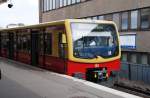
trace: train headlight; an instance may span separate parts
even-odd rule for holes
[[[97,78],[97,74],[95,72],[94,77],[95,78]]]

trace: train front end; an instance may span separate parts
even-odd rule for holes
[[[119,42],[119,35],[116,26],[113,22],[108,21],[88,20],[67,20],[66,22],[67,32],[68,48],[69,56],[68,54],[67,70],[67,74],[72,76],[84,79],[91,81],[105,80],[109,79],[110,76],[114,76],[120,69],[120,60],[121,52]]]

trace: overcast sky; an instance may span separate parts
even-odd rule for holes
[[[7,7],[8,3],[1,4],[0,7],[0,27],[6,27],[6,25],[13,23],[17,24],[18,23],[24,23],[26,25],[34,24],[38,23],[39,18],[38,9],[38,0],[12,0],[13,5],[14,5],[11,9]]]

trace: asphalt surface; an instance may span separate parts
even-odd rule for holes
[[[81,80],[83,82],[80,82],[80,80],[73,79],[65,78],[66,76],[61,75],[45,70],[28,65],[20,63],[18,63],[10,61],[4,59],[0,59],[0,67],[2,71],[2,80],[0,80],[0,98],[125,98],[120,95],[113,94],[102,90],[100,90],[95,88],[91,86],[85,85],[83,80]]]

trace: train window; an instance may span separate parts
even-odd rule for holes
[[[62,34],[62,43],[65,43],[63,44],[67,43],[66,35],[64,34]]]
[[[118,39],[116,34],[116,30],[114,26],[115,25],[109,24],[105,24],[87,23],[73,23],[71,24],[72,30],[73,42],[73,46],[74,56],[78,58],[91,59],[95,58],[96,56],[100,56],[104,58],[112,57],[118,55],[119,51],[118,53],[119,46],[118,48]],[[101,52],[102,51],[104,52]]]
[[[26,35],[23,35],[22,40],[23,50],[26,51],[27,47],[27,39]]]
[[[17,51],[17,35],[18,34],[14,33],[14,51]]]
[[[18,34],[17,43],[17,48],[19,51],[30,52],[30,44],[31,46],[30,38],[30,34]]]
[[[18,34],[17,45],[18,50],[21,50],[21,43],[22,39],[21,41],[21,36],[22,35]]]
[[[52,53],[52,34],[50,33],[46,33],[45,36],[45,51],[46,49],[45,53],[49,55],[53,54]]]
[[[59,47],[58,45],[59,49],[58,52],[59,50],[59,57],[62,58],[67,58],[68,57],[67,54],[67,44],[66,35],[65,34],[60,32],[58,36],[59,40],[59,45],[58,43]]]
[[[42,32],[41,31],[39,38],[39,48],[40,54],[43,54],[44,52],[44,37],[42,36],[44,36]]]
[[[27,35],[23,35],[22,40],[23,40],[22,43],[23,47],[23,51],[29,52],[30,50],[30,35],[26,34]]]
[[[8,42],[8,36],[5,32],[4,34],[2,34],[1,38],[2,36],[2,41],[1,39],[2,43],[1,47],[3,48],[7,48]]]

